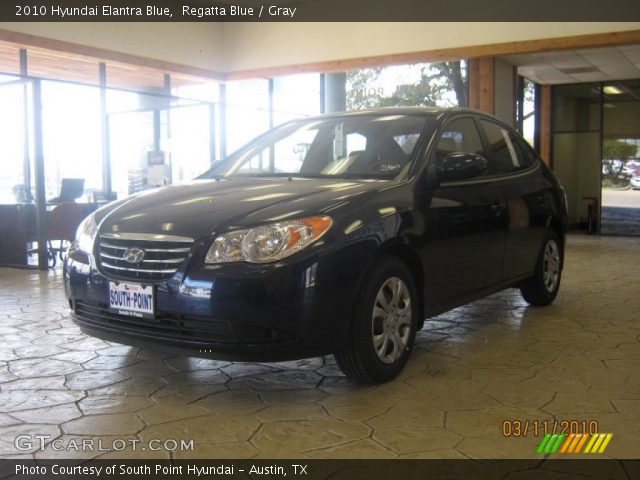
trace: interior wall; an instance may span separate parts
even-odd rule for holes
[[[224,70],[224,32],[222,23],[159,22],[155,23],[147,22],[26,22],[22,23],[12,22],[0,22],[0,29],[105,49],[173,63],[220,71]]]
[[[443,22],[345,22],[331,23],[309,22],[291,23],[271,22],[257,23],[234,22],[224,24],[225,49],[224,54],[225,71],[232,72],[279,66],[286,66],[327,61],[470,46],[476,46],[500,43],[640,29],[640,22]]]
[[[514,106],[516,102],[514,84],[516,77],[514,74],[514,67],[506,61],[496,58],[494,62],[494,77],[495,81],[494,88],[494,115],[509,125],[515,126],[514,110]]]
[[[577,225],[582,217],[586,215],[588,202],[582,198],[588,196],[600,198],[600,172],[601,164],[599,143],[600,139],[600,132],[580,132],[578,133],[563,133],[555,134],[553,138],[553,170],[564,187],[567,198],[570,225]]]
[[[97,47],[164,61],[225,72],[234,72],[273,67],[444,49],[477,46],[557,37],[640,30],[640,22],[408,22],[232,22],[228,23],[214,22],[120,22],[0,22],[1,29]]]

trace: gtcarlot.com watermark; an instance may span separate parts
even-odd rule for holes
[[[25,434],[16,436],[14,440],[14,446],[18,451],[34,453],[38,451],[94,451],[193,451],[195,447],[194,440],[176,439],[152,439],[145,441],[135,438],[96,439],[88,438],[53,438],[49,435],[31,435]]]

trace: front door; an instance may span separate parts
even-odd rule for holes
[[[502,264],[508,224],[507,211],[500,183],[482,175],[461,181],[440,183],[426,200],[422,210],[424,216],[426,240],[423,251],[426,286],[428,292],[427,306],[440,310],[464,300],[468,296],[500,282]],[[430,162],[434,162],[436,167],[446,154],[453,152],[464,152],[484,155],[484,149],[473,116],[456,117],[446,125],[437,143]]]

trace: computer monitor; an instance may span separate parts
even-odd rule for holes
[[[61,202],[72,201],[82,196],[84,191],[84,184],[85,180],[81,178],[63,178],[62,180],[60,194],[56,201]]]

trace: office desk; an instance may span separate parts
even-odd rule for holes
[[[12,205],[0,205],[0,265],[7,266],[27,266],[27,242],[35,239],[36,227],[36,214],[35,205],[31,204],[16,204]]]
[[[28,242],[34,242],[37,240],[36,217],[36,209],[34,204],[13,204],[11,205],[0,205],[0,266],[24,266],[28,265],[27,251],[28,247]],[[86,203],[85,205],[87,215],[93,212],[99,207],[99,203]]]

